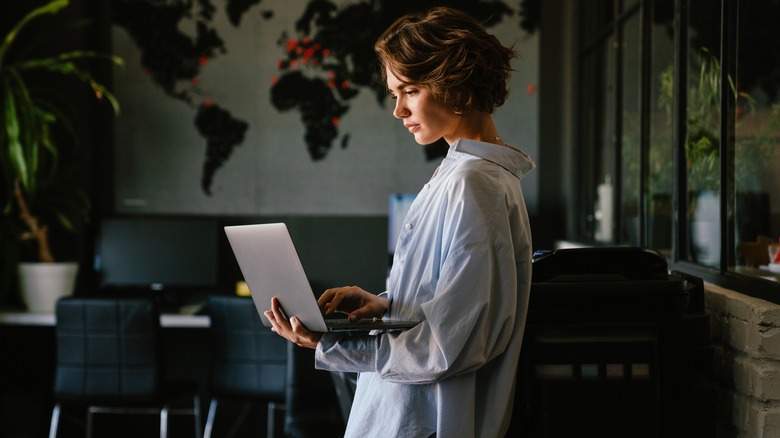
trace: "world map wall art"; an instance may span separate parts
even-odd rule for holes
[[[415,193],[431,175],[447,148],[443,141],[422,148],[392,115],[392,105],[380,76],[372,45],[381,32],[402,14],[443,4],[464,10],[478,18],[507,45],[514,44],[522,56],[516,61],[509,102],[494,115],[502,138],[534,155],[537,147],[537,35],[522,27],[533,2],[384,0],[378,1],[258,0],[112,0],[112,51],[126,60],[124,66],[114,71],[114,90],[122,108],[114,129],[114,208],[118,213],[267,215],[288,214],[386,215],[388,196],[394,193]]]

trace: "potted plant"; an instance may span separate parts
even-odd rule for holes
[[[0,198],[3,202],[2,219],[3,283],[0,287],[8,294],[14,283],[13,272],[18,268],[20,286],[31,285],[37,281],[26,278],[27,271],[52,270],[67,276],[65,288],[57,291],[58,286],[51,284],[53,273],[45,273],[44,286],[50,296],[48,304],[36,305],[21,292],[30,311],[51,311],[58,295],[72,293],[77,263],[62,264],[56,260],[50,244],[50,231],[54,226],[71,231],[77,222],[86,220],[90,206],[88,196],[77,186],[68,185],[63,177],[70,164],[63,157],[63,144],[78,145],[75,112],[64,90],[53,85],[57,83],[55,78],[75,78],[80,86],[86,85],[98,99],[108,101],[115,114],[120,109],[114,96],[85,69],[76,63],[98,59],[121,65],[122,60],[115,56],[88,51],[77,50],[39,57],[29,55],[29,49],[39,42],[40,33],[25,32],[33,22],[44,16],[60,13],[69,4],[69,0],[54,0],[27,13],[5,36],[0,45],[0,164],[3,186]],[[25,245],[34,247],[33,255],[25,256]],[[19,49],[22,41],[30,45]],[[19,263],[30,261],[36,264]]]

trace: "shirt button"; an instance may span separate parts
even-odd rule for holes
[[[426,190],[430,188],[430,184],[426,183],[424,186],[424,190],[425,188]]]
[[[407,230],[411,230],[412,228],[412,224],[410,223],[406,223],[404,226],[405,229]]]

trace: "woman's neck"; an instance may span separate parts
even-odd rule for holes
[[[460,139],[468,139],[490,143],[502,146],[506,146],[497,131],[491,114],[477,111],[464,112],[458,128],[453,134],[453,138],[445,138],[449,145]]]

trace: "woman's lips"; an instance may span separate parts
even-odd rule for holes
[[[420,129],[420,125],[418,124],[405,124],[404,126],[407,128],[410,133],[414,133],[418,131]]]

